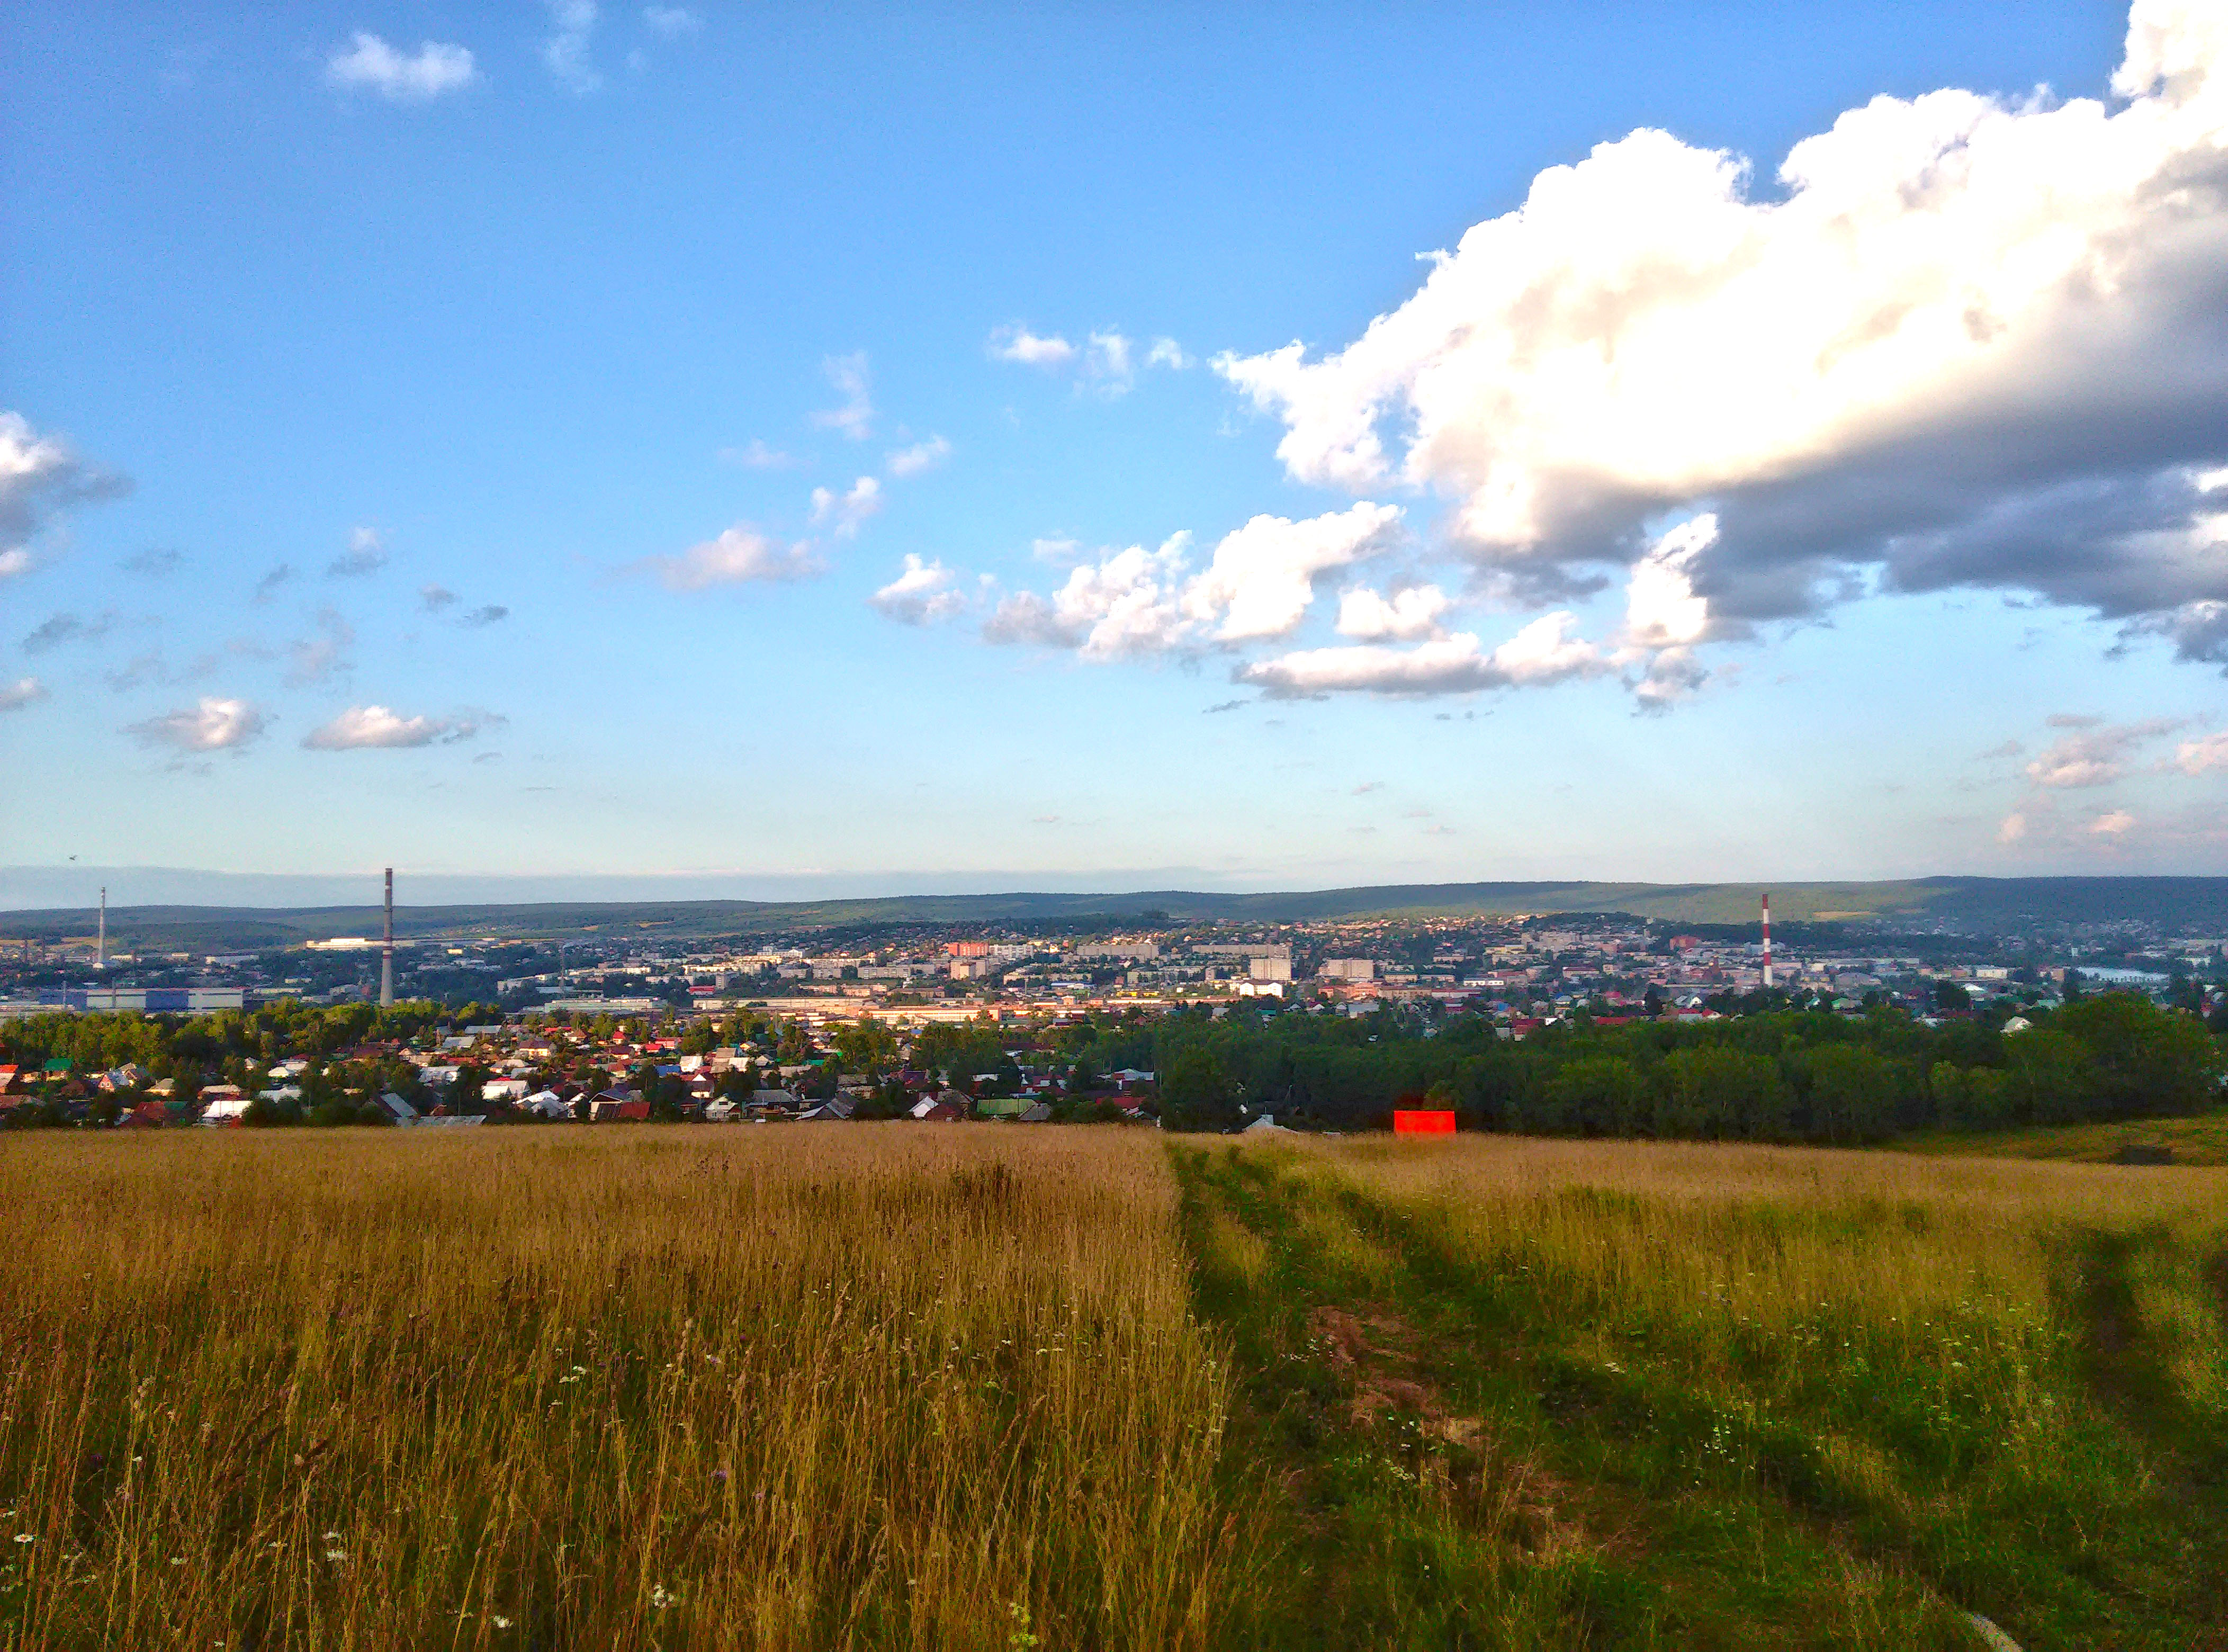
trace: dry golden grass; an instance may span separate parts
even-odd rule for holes
[[[1239,1540],[1212,1487],[1226,1407],[1226,1354],[1190,1316],[1171,1182],[1158,1142],[1125,1132],[842,1128],[14,1137],[0,1156],[0,1507],[8,1510],[0,1646],[240,1648],[986,1646],[1184,1647],[1207,1642]]]

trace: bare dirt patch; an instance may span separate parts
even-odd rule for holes
[[[1416,1369],[1417,1332],[1405,1322],[1386,1309],[1371,1308],[1357,1313],[1324,1305],[1310,1310],[1308,1323],[1310,1342],[1322,1350],[1332,1368],[1351,1388],[1350,1414],[1354,1424],[1369,1426],[1394,1412],[1412,1412],[1420,1419],[1426,1433],[1448,1444],[1476,1448],[1483,1437],[1481,1419],[1452,1414],[1437,1388]]]

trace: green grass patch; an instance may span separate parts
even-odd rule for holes
[[[1968,1611],[1986,1613],[2029,1649],[2228,1647],[2228,1266],[2205,1240],[2161,1225],[2109,1233],[2066,1227],[2054,1241],[2055,1301],[2039,1319],[1976,1292],[1910,1323],[1847,1289],[1796,1314],[1751,1318],[1627,1283],[1589,1263],[1588,1251],[1632,1246],[1649,1222],[1651,1196],[1580,1187],[1539,1191],[1527,1221],[1485,1223],[1450,1198],[1395,1200],[1329,1153],[1175,1147],[1199,1313],[1231,1337],[1240,1367],[1232,1470],[1261,1490],[1265,1541],[1240,1619],[1240,1643],[1286,1646],[1975,1647]],[[1885,1225],[1911,1243],[1931,1243],[1926,1208],[1884,1201],[1852,1210],[1752,1203],[1712,1214],[1714,1240],[1757,1270],[1775,1253],[1820,1244],[1862,1261],[1864,1229]]]
[[[1992,1132],[1931,1132],[1904,1138],[1894,1144],[1897,1150],[1930,1155],[1983,1156],[2110,1163],[2133,1149],[2165,1149],[2175,1165],[2228,1166],[2228,1110],[2190,1117],[2124,1120],[2108,1123],[2033,1127]]]

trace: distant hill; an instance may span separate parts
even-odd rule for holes
[[[1163,913],[1168,920],[1273,924],[1364,918],[1617,912],[1675,923],[1744,924],[1754,921],[1760,894],[1769,887],[1777,918],[1788,921],[1847,921],[1853,925],[2003,931],[2039,924],[2144,920],[2228,929],[2228,878],[2164,877],[2001,879],[1938,877],[1908,881],[1670,885],[1629,882],[1497,882],[1367,887],[1332,890],[1250,893],[1156,890],[1114,893],[1009,893],[777,902],[729,900],[527,903],[407,906],[397,909],[397,934],[412,938],[496,936],[518,938],[624,933],[694,938],[889,925],[1113,921]],[[381,914],[374,905],[285,908],[154,906],[110,909],[111,944],[121,951],[240,951],[298,945],[310,940],[378,933]],[[96,912],[83,908],[0,912],[0,938],[55,942],[92,936]]]

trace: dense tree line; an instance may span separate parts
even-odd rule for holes
[[[1166,1018],[1152,1033],[1163,1123],[1181,1129],[1225,1129],[1261,1112],[1330,1128],[1386,1127],[1398,1105],[1451,1106],[1466,1129],[1544,1133],[1862,1143],[1929,1127],[1976,1129],[2193,1112],[2219,1104],[2224,1047],[2198,1020],[2131,994],[2084,998],[2012,1033],[1962,1019],[1931,1027],[1890,1008],[1856,1017],[1790,1010],[1704,1022],[1649,1021],[1600,1028],[1582,1019],[1506,1041],[1484,1018],[1461,1014],[1431,1021],[1389,1009],[1356,1020],[1327,1015],[1187,1012]]]

